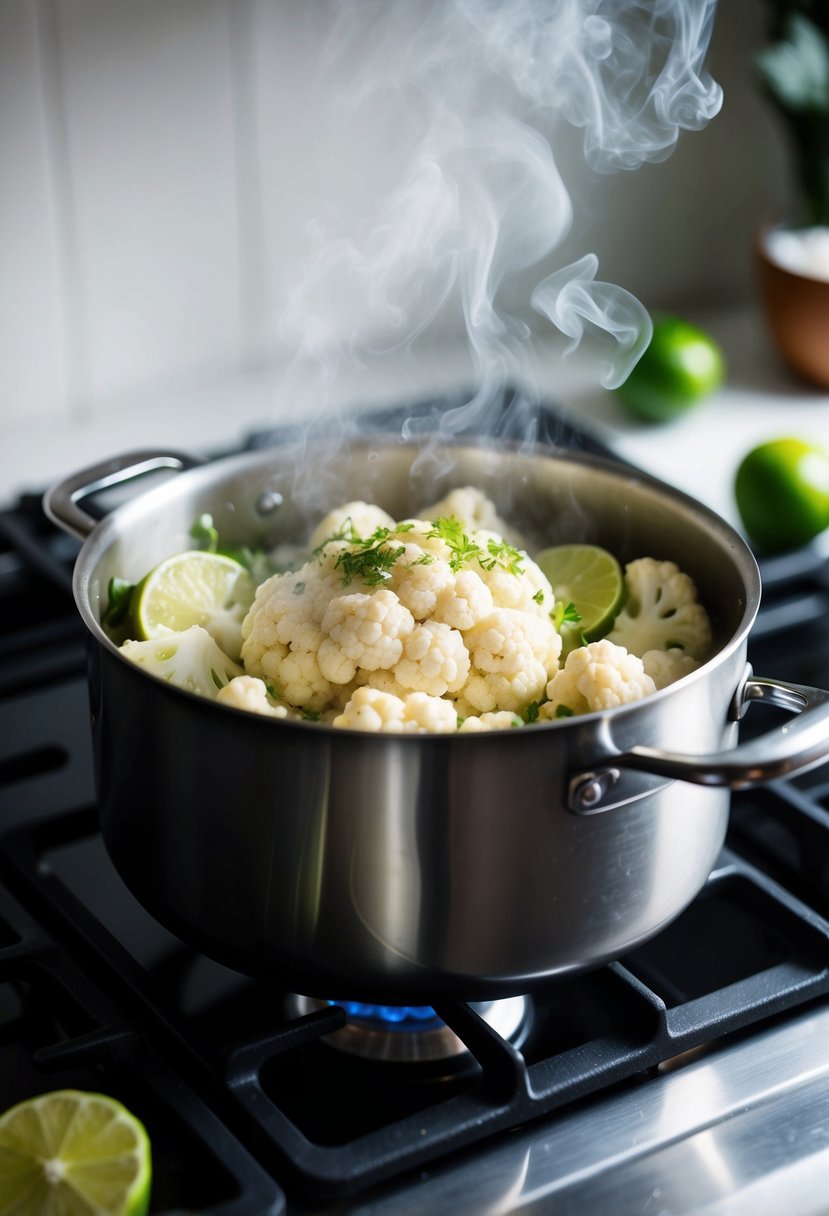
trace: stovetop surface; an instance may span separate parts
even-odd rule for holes
[[[301,1015],[279,983],[248,979],[197,954],[156,923],[133,898],[111,866],[96,826],[82,629],[70,596],[70,570],[78,546],[49,528],[33,495],[0,512],[0,1029],[0,1110],[37,1092],[66,1087],[96,1089],[120,1098],[148,1124],[156,1158],[152,1213],[187,1211],[212,1216],[289,1212],[498,1212],[542,1210],[555,1194],[555,1212],[808,1211],[803,1171],[825,1165],[829,1149],[829,773],[825,767],[790,781],[734,795],[727,845],[703,892],[685,913],[650,943],[595,973],[558,983],[536,997],[521,1048],[505,1043],[466,1005],[437,1008],[472,1052],[460,1061],[415,1065],[368,1061],[342,1053],[326,1040],[345,1020],[337,1005]],[[829,687],[829,578],[824,555],[808,550],[763,563],[764,599],[748,655],[758,674]],[[768,1194],[786,1178],[801,1207],[763,1208],[751,1188],[763,1184]],[[558,442],[598,448],[554,419],[547,427]],[[264,433],[248,438],[251,448],[280,439]],[[751,713],[744,732],[763,728]]]

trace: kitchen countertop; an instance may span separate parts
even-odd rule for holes
[[[178,449],[199,454],[226,449],[249,430],[319,413],[321,401],[326,411],[347,413],[349,409],[394,405],[465,387],[469,381],[469,357],[462,347],[445,345],[414,356],[387,357],[367,367],[339,369],[335,381],[321,387],[307,376],[261,371],[112,406],[104,416],[55,422],[39,420],[0,428],[0,499],[8,501],[21,491],[39,490],[68,473],[114,454],[139,448]],[[542,398],[556,403],[574,422],[590,430],[621,455],[702,501],[739,527],[732,495],[733,477],[741,457],[756,443],[788,433],[826,444],[829,439],[829,394],[800,383],[780,364],[758,310],[747,308],[703,312],[687,310],[685,316],[706,328],[721,343],[728,364],[727,384],[686,415],[664,426],[631,421],[616,398],[596,383],[596,373],[579,353],[561,361],[552,347],[540,342],[529,359],[528,386]]]

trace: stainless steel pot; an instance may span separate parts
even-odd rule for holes
[[[725,838],[730,788],[752,785],[817,765],[829,755],[829,692],[754,677],[746,666],[746,644],[760,598],[760,576],[750,550],[733,530],[703,506],[644,474],[588,456],[469,443],[431,448],[371,435],[338,452],[289,446],[201,465],[173,453],[132,454],[84,471],[55,487],[45,499],[47,513],[66,530],[85,538],[73,575],[76,602],[89,632],[91,706],[101,824],[107,849],[126,883],[150,912],[187,942],[239,971],[272,975],[296,991],[313,996],[424,1003],[446,997],[483,1000],[531,990],[551,977],[595,967],[630,950],[675,918],[702,888]],[[248,715],[172,688],[123,659],[99,623],[110,575],[136,580],[163,557],[188,547],[191,521],[208,510],[228,540],[266,543],[303,538],[326,508],[357,497],[380,503],[399,519],[456,485],[477,484],[538,546],[577,539],[601,543],[625,561],[645,554],[673,560],[692,575],[713,619],[717,653],[698,671],[643,701],[614,710],[494,734],[446,736],[378,736]],[[80,504],[85,496],[159,467],[179,471],[96,522]],[[737,746],[738,720],[751,700],[765,700],[798,714],[757,741]]]

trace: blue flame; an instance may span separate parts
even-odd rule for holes
[[[418,1029],[425,1028],[427,1024],[438,1025],[441,1021],[430,1006],[404,1006],[382,1005],[353,1001],[329,1001],[329,1005],[337,1005],[344,1009],[349,1019],[371,1022],[377,1025],[397,1029]]]

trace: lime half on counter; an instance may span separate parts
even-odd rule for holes
[[[137,586],[132,599],[131,614],[136,638],[140,640],[158,639],[172,632],[181,632],[196,624],[202,626],[232,658],[238,652],[241,624],[253,600],[255,588],[249,573],[240,563],[224,555],[195,550],[177,554],[163,561],[145,576]]]
[[[580,618],[579,629],[588,642],[599,639],[610,629],[624,598],[624,577],[620,564],[613,554],[599,546],[575,543],[546,548],[535,557],[536,562],[550,582],[558,603],[572,603]]]
[[[62,1089],[23,1102],[9,1109],[0,1119],[0,1216],[146,1216],[149,1206],[152,1171],[149,1139],[144,1125],[120,1103],[105,1095]]]

